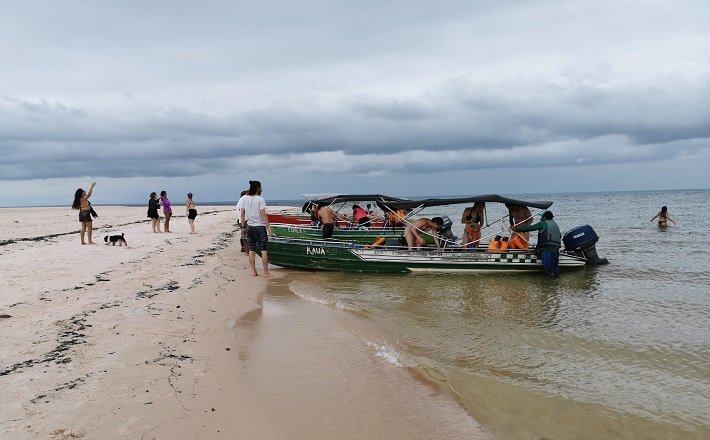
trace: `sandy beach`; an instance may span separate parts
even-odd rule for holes
[[[319,373],[314,382],[325,391],[306,397],[311,386],[298,390],[304,401],[293,400],[293,389],[279,391],[275,384],[309,371],[309,364],[290,366],[289,375],[277,369],[285,352],[275,352],[271,360],[259,360],[258,352],[250,352],[266,289],[283,289],[278,280],[289,272],[275,268],[273,279],[250,276],[247,258],[240,253],[233,206],[202,207],[196,222],[198,235],[190,235],[186,218],[178,214],[171,222],[172,233],[152,233],[143,207],[100,207],[96,207],[100,217],[94,221],[94,246],[79,244],[77,212],[66,208],[11,208],[0,210],[0,327],[2,351],[0,358],[0,438],[193,439],[227,438],[232,439],[341,438],[412,438],[412,430],[429,439],[436,431],[448,438],[486,438],[481,429],[449,398],[422,384],[388,390],[375,382],[359,391],[368,394],[350,406],[347,400],[329,413],[320,409],[331,406],[335,386]],[[443,431],[435,424],[421,431],[405,418],[388,419],[387,408],[395,400],[417,400],[423,412],[429,411],[427,400],[434,393],[442,414],[454,414]],[[391,384],[409,381],[404,371],[364,360]],[[104,245],[104,235],[124,232],[128,247]],[[289,348],[290,363],[299,357],[300,336]],[[318,427],[349,413],[345,426]],[[335,374],[333,382],[347,393],[349,382]],[[274,381],[258,372],[268,371]]]
[[[2,354],[0,365],[1,406],[0,437],[9,438],[206,438],[213,434],[238,432],[246,438],[279,438],[278,425],[259,410],[259,403],[238,378],[239,354],[233,335],[238,319],[259,308],[266,280],[249,276],[247,260],[223,252],[234,236],[234,208],[213,206],[202,210],[197,222],[198,235],[189,235],[187,221],[179,216],[173,220],[173,233],[154,234],[145,220],[145,207],[97,207],[100,216],[94,223],[94,246],[80,246],[77,231],[76,212],[62,208],[0,209],[0,223],[4,225],[0,238],[5,244],[0,249]],[[129,247],[105,246],[103,237],[111,231],[124,232]]]

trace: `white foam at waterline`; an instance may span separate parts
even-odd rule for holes
[[[375,351],[375,356],[379,357],[391,364],[398,367],[407,368],[416,367],[417,363],[415,362],[405,354],[400,352],[386,344],[382,344],[371,341],[364,340],[364,342],[367,346]]]
[[[316,303],[324,305],[334,305],[337,301],[331,298],[323,297],[318,297],[313,295],[295,291],[291,290],[295,295],[302,299]]]
[[[323,305],[333,306],[337,309],[357,314],[363,312],[363,310],[355,305],[346,301],[332,297],[324,292],[320,295],[317,293],[320,290],[315,286],[309,285],[305,288],[301,289],[303,283],[291,283],[289,286],[289,290],[298,297],[308,301]],[[310,292],[308,293],[305,292],[306,288]],[[316,292],[315,294],[311,293],[312,291]]]
[[[363,311],[364,310],[356,306],[355,305],[342,300],[337,300],[335,304],[338,309],[346,311],[355,313],[359,313]]]

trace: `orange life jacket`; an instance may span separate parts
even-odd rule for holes
[[[515,234],[509,241],[509,248],[514,249],[527,249],[529,248],[529,244],[519,234]]]
[[[404,224],[402,219],[406,216],[406,210],[398,210],[395,212],[391,212],[391,211],[386,214],[388,226],[392,227],[397,226],[401,226]]]
[[[499,253],[500,251],[501,242],[500,240],[492,239],[494,240],[490,240],[489,244],[488,251],[492,253]]]

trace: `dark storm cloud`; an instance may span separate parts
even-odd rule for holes
[[[417,180],[417,173],[488,168],[527,169],[667,160],[704,153],[710,146],[710,112],[703,98],[710,95],[710,43],[704,18],[710,13],[707,2],[684,0],[674,4],[622,0],[594,2],[423,2],[312,2],[302,5],[273,2],[96,2],[69,9],[62,2],[33,2],[2,10],[0,16],[0,127],[1,175],[8,180],[73,177],[89,175],[120,178],[147,176],[183,177],[232,173],[247,166],[273,171],[306,172],[327,168],[349,173],[376,174],[395,172]]]
[[[99,112],[48,102],[35,103],[5,97],[0,108],[0,146],[5,154],[1,170],[6,179],[27,179],[37,177],[66,177],[82,175],[90,168],[93,174],[111,177],[132,177],[144,175],[186,176],[228,172],[241,161],[256,154],[267,159],[282,155],[311,154],[307,163],[319,163],[318,153],[338,152],[354,172],[373,172],[393,170],[434,171],[464,167],[529,167],[549,163],[564,165],[653,160],[691,153],[708,148],[710,111],[700,101],[686,98],[690,96],[710,96],[708,84],[697,84],[690,88],[648,92],[630,89],[607,92],[587,89],[559,91],[541,84],[535,96],[506,96],[504,86],[495,93],[484,84],[460,84],[457,88],[443,87],[439,93],[398,101],[359,100],[341,108],[257,109],[227,117],[169,109],[156,114],[130,115]],[[287,167],[298,164],[298,160],[282,164]]]

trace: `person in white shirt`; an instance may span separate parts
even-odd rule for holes
[[[250,266],[253,276],[258,276],[255,262],[257,245],[261,253],[264,275],[269,278],[267,249],[268,241],[268,236],[273,235],[266,211],[266,203],[264,199],[261,195],[262,191],[262,187],[260,181],[249,181],[250,186],[247,195],[240,199],[241,204],[240,213],[241,223],[247,225],[246,232]]]

